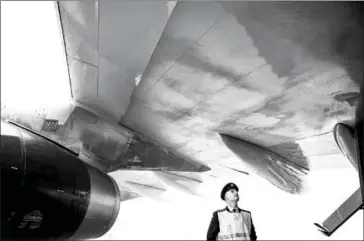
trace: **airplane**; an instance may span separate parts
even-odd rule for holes
[[[300,195],[304,187],[303,178],[312,170],[341,167],[336,158],[315,162],[315,157],[342,156],[333,134],[336,124],[342,123],[354,129],[356,134],[358,170],[363,194],[363,157],[362,70],[363,61],[361,39],[363,35],[359,20],[360,16],[354,3],[312,2],[308,3],[292,2],[197,2],[157,1],[74,1],[70,2],[55,2],[66,55],[72,100],[62,106],[46,109],[38,109],[29,114],[3,106],[0,118],[26,127],[72,150],[81,160],[107,173],[117,182],[123,200],[145,195],[158,200],[170,187],[192,195],[198,194],[197,187],[205,178],[218,178],[228,173],[238,175],[256,174],[278,188],[294,195]]]

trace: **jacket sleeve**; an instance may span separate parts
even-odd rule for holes
[[[214,212],[208,229],[207,236],[207,240],[216,240],[217,238],[217,236],[220,230],[219,229],[219,222],[217,212]]]
[[[250,239],[253,240],[257,240],[257,237],[255,228],[251,217],[251,226]]]

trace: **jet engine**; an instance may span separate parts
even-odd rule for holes
[[[16,124],[1,122],[0,156],[1,190],[1,239],[34,239],[38,240],[54,238],[69,239],[83,239],[98,238],[107,232],[113,225],[119,212],[120,198],[119,188],[114,180],[105,173],[79,159],[77,154],[57,143],[37,133]]]

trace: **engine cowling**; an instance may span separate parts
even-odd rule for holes
[[[105,173],[79,159],[77,154],[50,140],[32,131],[17,125],[1,122],[0,158],[1,168],[1,237],[5,239],[35,239],[64,238],[87,239],[100,237],[110,229],[116,220],[119,211],[120,201],[119,189],[115,181]]]

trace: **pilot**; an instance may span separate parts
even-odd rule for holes
[[[226,203],[226,208],[214,212],[208,229],[207,236],[207,240],[257,240],[255,229],[252,221],[252,217],[250,212],[239,208],[237,204],[239,200],[239,193],[238,195],[239,188],[233,183],[229,183],[224,186],[221,192],[220,196]]]

